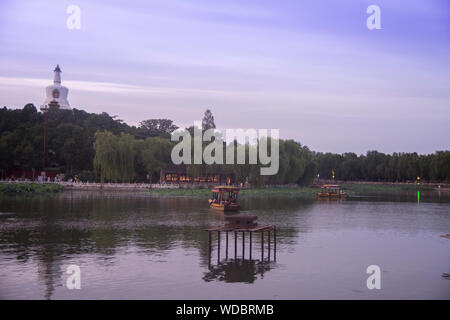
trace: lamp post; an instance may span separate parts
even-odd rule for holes
[[[417,176],[416,181],[417,187],[418,185],[417,192],[417,203],[420,204],[420,189],[419,191],[420,187],[420,176]]]
[[[42,171],[45,177],[45,171],[46,145],[46,133],[47,117],[47,113],[49,109],[50,108],[46,105],[42,105],[40,109],[43,113],[44,117],[44,130],[43,145],[42,164]]]

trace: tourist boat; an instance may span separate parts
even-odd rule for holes
[[[321,186],[321,190],[317,195],[318,199],[325,200],[331,200],[344,199],[348,196],[347,195],[344,191],[343,192],[340,185],[339,185],[326,184]]]
[[[217,186],[212,189],[212,199],[209,199],[209,204],[211,208],[223,211],[227,211],[231,212],[239,210],[240,206],[237,202],[238,202],[238,194],[240,189],[235,187],[229,186]]]

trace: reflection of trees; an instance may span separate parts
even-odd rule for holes
[[[54,250],[54,244],[49,243],[38,247],[36,251],[36,255],[38,262],[38,278],[44,283],[45,287],[45,298],[50,299],[55,289],[55,285],[58,286],[62,284],[61,282],[62,274],[61,267],[63,263],[61,257],[57,253],[58,250]]]
[[[263,262],[252,260],[241,260],[231,260],[222,262],[217,265],[211,266],[208,272],[205,273],[203,280],[208,282],[216,280],[217,281],[222,281],[231,283],[235,282],[252,283],[258,278],[258,274],[262,279],[265,272],[269,271],[272,268],[270,263]]]
[[[205,199],[150,197],[145,194],[101,192],[65,192],[59,195],[19,198],[10,198],[0,197],[0,211],[7,214],[0,215],[0,255],[15,255],[20,264],[37,259],[39,277],[46,286],[45,297],[50,298],[56,286],[61,284],[61,266],[65,261],[65,257],[83,254],[93,254],[103,256],[113,256],[117,249],[131,245],[150,255],[154,253],[163,254],[176,247],[187,248],[196,248],[199,252],[201,266],[208,266],[209,250],[206,228],[223,223],[224,214],[209,211]],[[256,198],[254,199],[241,199],[245,213],[257,214],[261,223],[273,224],[277,226],[277,244],[279,248],[296,240],[298,219],[302,219],[302,213],[310,204],[301,199],[295,198],[279,199]],[[223,273],[224,282],[243,277],[243,282],[252,280],[258,273],[258,265],[253,262],[238,262],[217,267],[216,273]],[[258,249],[259,237],[254,236],[254,248]],[[233,240],[230,236],[230,247]]]
[[[208,256],[208,236],[203,230],[212,225],[222,224],[224,217],[223,213],[212,212],[208,210],[204,199],[181,198],[155,198],[140,194],[73,192],[67,192],[57,196],[11,199],[0,199],[0,207],[3,212],[12,212],[16,223],[6,221],[10,215],[0,216],[0,222],[4,222],[0,236],[0,247],[11,249],[17,254],[17,258],[25,262],[34,251],[33,246],[47,244],[60,245],[61,250],[68,254],[87,253],[113,254],[116,248],[134,243],[139,247],[160,250],[169,250],[177,242],[186,247],[198,248],[206,264]],[[294,226],[298,215],[299,208],[311,205],[297,198],[279,199],[256,198],[242,200],[244,208],[253,208],[249,213],[258,214],[260,222],[277,225],[277,235],[282,242],[283,235],[292,238],[297,232]]]

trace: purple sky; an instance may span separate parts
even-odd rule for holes
[[[93,112],[107,111],[132,125],[149,118],[169,118],[180,126],[188,126],[201,118],[206,107],[212,109],[218,128],[278,128],[282,138],[293,138],[317,151],[364,153],[369,150],[429,153],[450,148],[450,0],[388,0],[242,1],[179,0],[163,1],[46,1],[0,0],[0,106],[22,108],[26,103],[43,104],[45,85],[51,84],[55,65],[59,63],[62,70],[62,84],[68,87],[71,106]],[[375,3],[381,7],[381,30],[368,30],[366,26],[366,7]],[[81,30],[70,30],[66,27],[67,7],[73,3],[81,8]]]

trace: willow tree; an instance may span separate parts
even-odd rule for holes
[[[116,182],[120,181],[122,182],[132,180],[134,176],[134,165],[136,150],[134,143],[135,141],[132,135],[123,133],[119,136],[116,136],[108,131],[98,131],[95,135],[94,148],[95,152],[94,163],[94,169],[96,173],[100,175],[101,181],[108,180]]]
[[[172,144],[170,140],[164,138],[158,137],[151,137],[144,140],[136,140],[137,158],[138,162],[143,166],[150,176],[156,173],[158,174],[164,167],[167,164],[171,161],[171,154]]]

